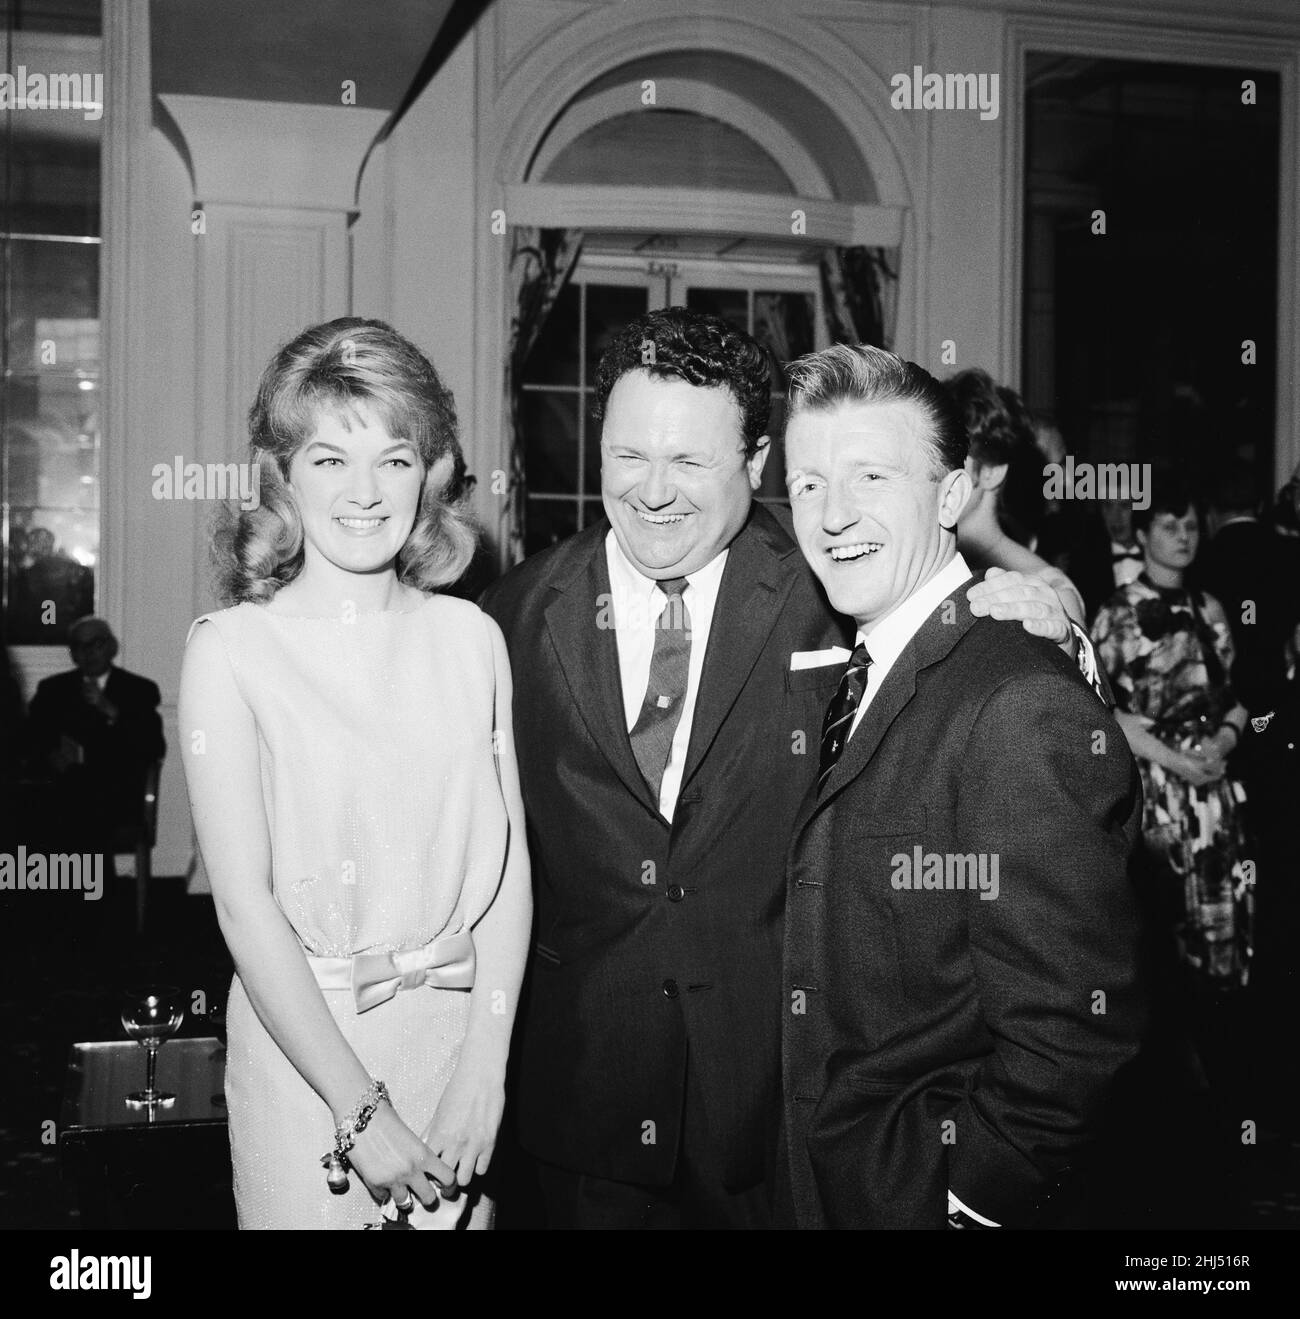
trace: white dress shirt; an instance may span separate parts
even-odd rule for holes
[[[614,622],[626,727],[630,733],[637,723],[648,687],[657,621],[667,604],[667,598],[654,580],[646,577],[628,561],[611,529],[605,545],[611,588],[611,608]],[[728,551],[724,551],[702,568],[688,576],[682,599],[690,619],[690,647],[687,688],[681,717],[676,728],[660,789],[659,810],[671,823],[680,787],[706,649]]]
[[[865,630],[859,629],[857,640],[865,643],[872,662],[867,673],[867,685],[857,710],[850,734],[850,740],[884,680],[903,651],[931,613],[972,574],[961,553],[956,553],[953,559],[891,612]]]

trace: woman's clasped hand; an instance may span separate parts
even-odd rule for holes
[[[347,1159],[377,1202],[383,1202],[391,1196],[397,1207],[408,1208],[408,1197],[413,1196],[428,1208],[435,1208],[441,1195],[453,1197],[458,1193],[456,1172],[407,1126],[388,1101],[379,1104],[365,1129],[358,1134]]]

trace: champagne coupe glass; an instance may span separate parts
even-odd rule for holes
[[[179,1029],[184,1019],[184,1000],[181,990],[173,986],[144,986],[127,990],[122,996],[121,1019],[127,1034],[145,1047],[147,1054],[146,1088],[126,1095],[127,1106],[152,1108],[155,1104],[168,1105],[175,1101],[175,1094],[158,1091],[155,1084],[158,1052],[164,1042]]]

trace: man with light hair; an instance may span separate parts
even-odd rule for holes
[[[1137,919],[1126,867],[1137,837],[1142,797],[1134,762],[1116,722],[1058,647],[975,616],[966,597],[973,578],[957,547],[955,527],[970,493],[964,428],[945,392],[925,370],[878,348],[838,346],[791,365],[785,473],[797,541],[833,608],[855,620],[857,640],[823,720],[817,777],[796,819],[788,860],[783,999],[785,1213],[801,1228],[915,1228],[1029,1226],[1053,1220],[1115,1073],[1137,1049],[1142,1010],[1135,984]],[[961,855],[999,875],[998,889],[947,885],[943,858]],[[906,885],[891,882],[897,856],[935,857]]]

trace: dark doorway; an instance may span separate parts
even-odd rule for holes
[[[1276,370],[1280,77],[1274,72],[1072,57],[1032,52],[1027,59],[1023,384],[1027,402],[1039,415],[1052,415],[1080,459],[1177,466],[1206,490],[1234,456],[1254,466],[1262,493],[1273,489]],[[1255,341],[1255,365],[1243,364],[1244,340]]]

